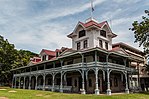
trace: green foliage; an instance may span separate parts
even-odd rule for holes
[[[30,62],[30,58],[35,57],[33,56],[38,56],[38,54],[25,50],[19,50],[18,53],[18,57],[17,55],[18,59],[17,57],[18,60],[16,64],[17,64],[17,67],[25,66]]]
[[[144,49],[145,48],[149,47],[149,37],[148,39],[149,35],[149,10],[145,10],[146,16],[142,16],[142,21],[140,22],[136,21],[135,20],[132,24],[133,27],[129,29],[132,30],[134,32],[135,40],[135,42],[139,42],[139,46],[143,45]]]
[[[34,56],[36,56],[38,55],[34,53],[26,50],[19,50],[15,49],[15,48],[14,44],[10,44],[7,39],[5,40],[1,35],[0,37],[0,82],[8,83],[11,77],[11,72],[9,71],[13,68],[24,66],[25,66],[30,62],[30,58]]]

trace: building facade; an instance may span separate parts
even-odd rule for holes
[[[111,95],[112,92],[124,92],[129,93],[129,89],[135,87],[139,88],[140,86],[139,82],[140,80],[138,72],[139,65],[144,63],[144,59],[142,52],[130,46],[123,43],[112,44],[112,39],[118,35],[113,33],[109,26],[107,21],[102,22],[100,23],[96,20],[92,18],[88,18],[85,23],[79,21],[72,33],[67,36],[67,37],[71,38],[72,42],[72,48],[67,48],[63,47],[54,51],[46,50],[42,50],[40,54],[41,61],[36,62],[32,62],[27,66],[22,67],[18,68],[12,70],[13,74],[12,87],[15,88],[33,89],[38,90],[38,89],[42,90],[46,90],[63,92],[80,93],[84,94],[89,93],[93,93],[97,94],[103,93],[107,93],[107,95]]]

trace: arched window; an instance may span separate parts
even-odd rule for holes
[[[85,36],[86,36],[86,31],[85,30],[81,30],[80,32],[79,30],[79,38]]]

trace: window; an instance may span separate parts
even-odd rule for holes
[[[43,61],[47,60],[46,59],[46,55],[43,55],[42,58]]]
[[[118,80],[115,76],[114,81],[114,86],[117,87],[118,87]]]
[[[104,37],[106,37],[106,31],[102,30],[100,30],[100,35]]]
[[[92,87],[92,81],[93,80],[89,79],[89,87]]]
[[[84,48],[87,48],[88,42],[87,44],[87,40],[84,40]]]
[[[77,50],[80,50],[80,42],[78,42],[77,45]]]
[[[59,52],[56,52],[56,57],[60,56],[59,55]]]
[[[105,47],[108,51],[108,44],[109,43],[105,42]]]
[[[85,36],[86,34],[85,30],[81,30],[83,31],[79,31],[79,38]]]
[[[99,40],[99,47],[102,48],[103,48],[102,40]]]

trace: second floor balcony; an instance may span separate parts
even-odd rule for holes
[[[105,70],[105,72],[107,68],[111,69],[112,70],[119,71],[123,71],[132,72],[130,73],[138,72],[138,70],[134,68],[128,67],[124,66],[126,65],[121,65],[113,63],[107,62],[89,62],[87,63],[79,63],[67,65],[59,66],[54,68],[39,70],[31,71],[27,72],[19,73],[14,74],[14,76],[26,76],[31,75],[42,74],[46,73],[45,74],[57,72],[66,71],[70,71],[83,69],[85,70],[98,68],[99,69]]]

